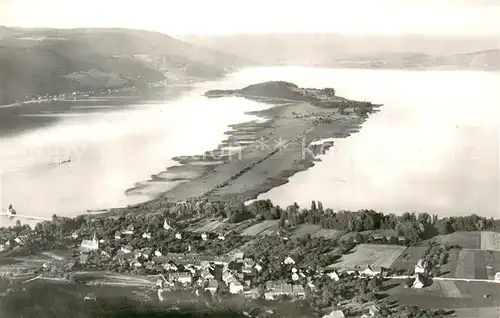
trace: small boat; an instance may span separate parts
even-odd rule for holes
[[[8,208],[8,211],[11,216],[12,214],[12,216],[17,214],[17,213],[13,207],[11,203]]]
[[[61,165],[61,164],[70,163],[71,162],[71,158],[69,158],[65,160],[59,160],[58,164]]]

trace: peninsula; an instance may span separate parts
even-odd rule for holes
[[[334,88],[301,88],[292,83],[280,81],[271,81],[248,86],[238,90],[211,90],[204,93],[207,98],[233,97],[250,99],[273,104],[265,110],[250,113],[264,119],[234,125],[225,133],[229,136],[215,149],[196,156],[184,156],[173,158],[180,163],[153,177],[155,182],[176,182],[176,186],[162,195],[166,198],[176,201],[183,201],[193,198],[205,197],[211,199],[221,199],[240,202],[257,198],[258,195],[286,182],[289,177],[314,165],[316,155],[324,152],[333,145],[332,138],[342,138],[358,131],[362,123],[380,106],[367,102],[353,101],[336,95]],[[129,193],[140,193],[144,188],[140,186],[129,190]]]

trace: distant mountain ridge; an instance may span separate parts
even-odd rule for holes
[[[54,94],[79,90],[97,90],[111,88],[117,88],[159,81],[172,77],[179,78],[214,78],[240,67],[254,64],[253,62],[228,54],[194,45],[157,32],[123,29],[25,29],[0,27],[0,80],[2,85],[0,92],[0,104],[6,104],[43,94]]]
[[[421,62],[432,67],[450,67],[471,69],[498,69],[498,62],[499,58],[496,53],[500,45],[498,38],[490,37],[454,37],[414,35],[347,35],[330,33],[318,34],[303,34],[252,34],[230,35],[188,35],[183,38],[188,41],[254,60],[267,65],[305,65],[325,67],[339,66],[339,62],[356,61],[359,66],[371,67],[384,61],[387,67],[403,68],[406,61],[413,66]]]

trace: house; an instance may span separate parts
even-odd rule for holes
[[[294,281],[298,281],[299,279],[299,275],[297,273],[293,273],[292,276],[292,280]]]
[[[374,305],[372,305],[369,310],[369,315],[372,317],[379,315],[380,312],[378,308]]]
[[[417,274],[413,283],[412,287],[418,289],[423,288],[424,286],[424,279],[421,274]]]
[[[0,252],[6,251],[8,248],[9,247],[5,244],[3,243],[0,243]]]
[[[381,273],[380,272],[380,271],[375,270],[370,266],[368,265],[366,269],[361,272],[360,271],[360,275],[365,276],[374,276]]]
[[[129,225],[122,233],[125,235],[132,235],[134,232],[134,227],[133,225]]]
[[[138,268],[142,267],[142,265],[138,260],[134,260],[131,264],[132,266]]]
[[[76,231],[74,231],[71,236],[73,239],[77,239],[78,237],[78,232]]]
[[[321,318],[344,318],[345,316],[342,310],[335,310],[330,313],[331,314],[325,315]]]
[[[163,265],[163,268],[167,271],[177,271],[178,269],[178,268],[175,264],[171,263],[167,263]]]
[[[494,278],[495,281],[500,281],[500,272],[496,272],[498,273],[495,273]]]
[[[172,277],[175,279],[175,280],[184,285],[189,284],[193,281],[193,276],[188,272],[184,272],[182,273],[178,273]]]
[[[122,233],[121,235],[121,233],[117,231],[116,233],[115,231],[115,237],[114,235],[115,240],[120,240],[121,238]]]
[[[289,256],[283,261],[283,263],[288,265],[292,265],[296,263],[294,259]]]
[[[205,290],[210,292],[213,296],[214,295],[218,288],[219,284],[217,280],[210,280]]]
[[[124,245],[126,246],[122,246],[120,249],[120,251],[121,251],[126,254],[132,253],[133,249],[130,245]]]
[[[260,264],[256,264],[254,267],[255,268],[257,272],[261,272],[263,268],[262,267]]]
[[[235,280],[236,281],[232,281],[229,285],[229,290],[231,294],[236,294],[243,293],[243,286],[240,282]]]
[[[162,255],[162,253],[158,250],[157,249],[154,253],[155,256],[157,257],[161,257]]]
[[[424,259],[420,259],[415,266],[414,270],[415,274],[424,273],[426,272],[427,264],[425,260]]]
[[[334,271],[332,272],[331,272],[327,274],[331,279],[335,281],[339,281],[339,275]]]
[[[94,293],[91,293],[87,294],[84,298],[84,300],[88,300],[95,301],[96,299],[96,297]]]
[[[80,248],[81,251],[86,252],[92,251],[94,250],[98,250],[99,246],[99,243],[96,237],[96,235],[94,231],[94,235],[92,240],[82,240]]]
[[[201,236],[202,240],[205,241],[208,239],[208,235],[206,233],[202,233]]]
[[[101,250],[101,256],[105,258],[110,258],[111,257],[110,254],[103,250],[102,252]]]
[[[23,242],[20,237],[17,237],[13,240],[18,244],[22,244]]]
[[[225,236],[223,234],[219,234],[218,237],[219,240],[225,240]]]
[[[163,227],[165,230],[169,230],[172,229],[172,228],[169,223],[168,223],[166,219],[165,218]]]
[[[182,237],[181,233],[176,233],[175,236],[176,239],[182,239]]]
[[[149,239],[151,239],[151,233],[147,232],[146,232],[142,234],[142,238]]]
[[[252,273],[253,269],[255,265],[255,262],[253,260],[249,259],[245,259],[243,263],[242,270],[243,273],[247,273],[248,274]]]

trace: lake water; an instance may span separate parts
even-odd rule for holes
[[[25,119],[42,116],[44,125],[4,136],[0,145],[0,206],[6,208],[11,202],[20,214],[46,216],[54,214],[72,216],[90,209],[107,208],[131,204],[145,200],[146,196],[125,196],[124,191],[175,164],[170,158],[180,155],[198,154],[214,148],[223,140],[227,125],[252,119],[245,111],[263,109],[269,106],[242,99],[206,99],[199,95],[209,88],[234,88],[269,80],[284,80],[308,87],[335,87],[339,96],[385,104],[380,112],[371,116],[359,133],[348,138],[336,140],[335,145],[314,168],[297,174],[286,184],[260,196],[285,206],[293,202],[309,206],[312,199],[323,201],[325,207],[340,209],[370,208],[386,212],[425,211],[442,215],[475,213],[499,218],[499,97],[500,77],[498,73],[446,71],[404,71],[337,69],[319,69],[295,67],[249,69],[229,76],[219,81],[201,83],[169,101],[135,102],[126,106],[102,108],[107,105],[103,100],[72,102],[71,111],[59,111],[40,114],[34,109],[19,116]],[[69,157],[73,160],[70,164],[57,165],[57,161]],[[8,225],[9,221],[3,217],[2,224]]]
[[[348,138],[336,140],[335,145],[312,169],[296,174],[286,184],[259,196],[263,199],[268,198],[283,206],[289,205],[292,200],[303,206],[309,207],[312,199],[321,200],[326,208],[357,210],[363,208],[398,214],[406,211],[429,212],[442,216],[476,214],[500,219],[499,155],[500,99],[500,73],[453,71],[336,70],[295,68],[281,71],[283,80],[295,79],[298,85],[318,87],[331,85],[336,88],[338,95],[350,98],[384,104],[380,111],[365,122],[360,132]]]

